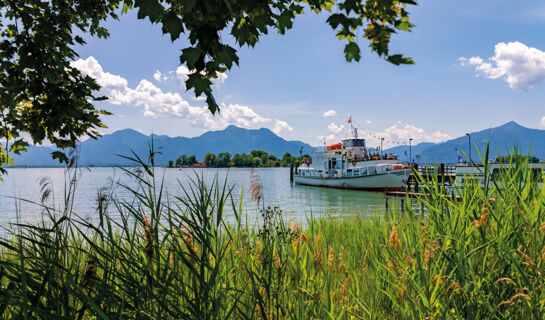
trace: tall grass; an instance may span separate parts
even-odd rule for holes
[[[460,197],[448,197],[439,182],[422,183],[426,195],[416,200],[416,204],[372,219],[357,217],[333,218],[309,218],[304,228],[297,222],[289,222],[279,208],[262,206],[259,225],[251,226],[242,222],[242,204],[233,199],[232,188],[216,179],[207,182],[198,174],[176,194],[168,194],[153,164],[153,157],[145,161],[134,155],[130,158],[139,165],[138,170],[126,170],[136,183],[118,186],[133,192],[134,201],[119,201],[109,190],[100,190],[96,219],[89,221],[69,209],[55,210],[43,204],[44,220],[41,224],[12,224],[9,235],[0,240],[0,314],[5,319],[391,319],[499,319],[508,318],[542,319],[545,307],[545,191],[521,157],[494,177],[487,175],[483,184],[470,183],[453,191]],[[252,189],[255,201],[262,201],[260,182],[254,175]],[[488,171],[486,152],[482,159]]]

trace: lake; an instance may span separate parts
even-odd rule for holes
[[[295,185],[291,184],[289,178],[289,168],[257,168],[262,183],[265,205],[281,207],[286,218],[292,217],[300,221],[312,213],[313,216],[336,215],[364,215],[371,216],[384,209],[385,201],[383,193],[351,190],[343,190]],[[39,219],[42,210],[36,205],[20,199],[39,203],[42,195],[39,181],[43,177],[48,177],[53,185],[53,192],[49,201],[54,201],[56,209],[62,205],[67,177],[63,168],[10,168],[7,175],[3,176],[5,182],[0,182],[0,223],[5,226],[8,221],[16,221],[17,211],[24,222]],[[255,217],[258,212],[256,205],[250,198],[250,170],[242,168],[218,169],[214,168],[196,169],[156,168],[156,176],[163,176],[166,189],[170,195],[181,195],[182,185],[187,187],[189,179],[197,174],[202,174],[207,181],[211,181],[217,175],[222,182],[227,177],[227,183],[234,187],[234,195],[238,200],[243,194],[243,207],[249,217]],[[96,214],[97,200],[97,193],[100,188],[113,186],[118,182],[134,185],[134,181],[119,168],[98,167],[79,169],[78,184],[76,190],[74,211],[83,216],[92,218]],[[118,199],[130,201],[133,197],[129,192],[118,185],[115,189],[115,194]]]

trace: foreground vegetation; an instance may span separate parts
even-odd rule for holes
[[[73,193],[67,192],[65,209],[58,213],[44,207],[44,222],[39,225],[18,224],[12,227],[9,235],[0,242],[0,314],[7,319],[328,319],[541,319],[545,311],[545,188],[531,175],[526,163],[519,163],[482,185],[466,185],[464,189],[458,189],[459,199],[447,197],[439,184],[435,182],[423,187],[429,195],[407,206],[370,219],[358,217],[336,218],[308,218],[305,222],[291,220],[277,208],[263,208],[258,224],[247,223],[240,203],[234,202],[229,187],[216,181],[204,181],[198,177],[179,195],[166,195],[152,167],[142,164],[142,170],[127,171],[138,183],[138,188],[127,186],[135,196],[134,202],[120,202],[112,198],[113,193],[99,192],[97,218],[90,222],[70,210]],[[251,197],[262,205],[262,190],[258,177],[253,173]]]

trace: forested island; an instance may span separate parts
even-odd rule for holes
[[[182,154],[175,160],[170,160],[167,167],[213,167],[217,168],[236,167],[287,167],[291,165],[299,165],[304,158],[310,159],[310,155],[306,154],[296,157],[287,152],[280,159],[274,155],[262,150],[252,150],[249,155],[245,153],[232,155],[228,152],[224,152],[217,154],[207,153],[202,162],[198,161],[195,155],[190,155]]]

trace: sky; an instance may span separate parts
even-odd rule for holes
[[[241,63],[215,81],[213,88],[216,101],[221,104],[221,114],[213,116],[207,111],[205,102],[186,90],[183,82],[189,70],[179,64],[180,50],[189,45],[183,34],[180,40],[171,43],[169,35],[163,35],[160,26],[137,18],[134,11],[120,17],[120,21],[107,21],[105,25],[111,35],[107,40],[86,36],[87,45],[76,48],[80,58],[72,63],[81,71],[95,78],[109,100],[96,105],[115,114],[102,118],[108,127],[101,132],[107,133],[126,128],[132,128],[146,134],[150,133],[193,137],[210,130],[220,130],[231,124],[247,128],[268,128],[287,140],[299,140],[315,145],[329,144],[349,134],[348,117],[372,147],[384,136],[387,147],[408,142],[411,137],[414,143],[427,141],[439,142],[513,121],[530,128],[545,129],[545,5],[543,1],[513,0],[420,0],[419,5],[409,7],[410,19],[415,26],[412,32],[400,32],[392,37],[390,53],[401,53],[414,59],[415,65],[396,66],[388,63],[369,51],[367,41],[360,36],[358,42],[362,50],[362,60],[348,64],[343,56],[344,42],[339,41],[330,26],[326,24],[327,14],[306,13],[297,17],[293,28],[284,35],[278,35],[272,30],[253,48],[238,48]],[[226,32],[223,38],[233,44]]]

